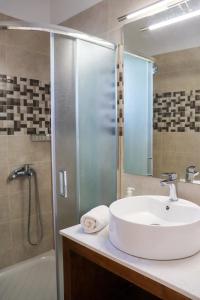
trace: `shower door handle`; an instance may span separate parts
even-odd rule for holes
[[[66,170],[63,170],[59,171],[59,195],[65,198],[69,197],[68,196],[68,187],[67,176],[67,172]]]

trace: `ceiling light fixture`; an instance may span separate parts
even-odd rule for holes
[[[134,21],[138,20],[145,17],[153,15],[159,13],[168,9],[189,1],[190,0],[161,0],[163,1],[159,1],[149,6],[148,6],[129,14],[118,18],[118,21],[130,20],[130,19]]]
[[[177,23],[191,19],[195,17],[200,16],[200,10],[197,10],[192,12],[173,18],[169,19],[165,21],[160,22],[152,25],[147,28],[152,31],[152,30],[156,30],[160,28],[164,27]]]

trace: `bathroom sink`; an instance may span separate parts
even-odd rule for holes
[[[167,260],[178,259],[190,256],[200,251],[200,206],[186,200],[180,199],[177,201],[169,201],[169,197],[161,196],[137,196],[120,199],[114,202],[110,205],[110,212],[109,237],[114,246],[129,254],[143,258],[161,260]]]

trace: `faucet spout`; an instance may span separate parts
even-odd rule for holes
[[[174,201],[178,201],[177,193],[176,191],[176,187],[175,183],[177,178],[177,174],[175,173],[165,173],[161,175],[166,176],[167,176],[167,179],[161,181],[161,186],[168,186],[169,188],[169,200],[173,202]]]
[[[169,188],[170,192],[169,199],[171,201],[177,201],[178,200],[176,191],[176,187],[174,183],[170,183],[172,184],[169,184]]]

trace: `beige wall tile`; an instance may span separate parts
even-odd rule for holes
[[[48,33],[44,33],[35,31],[23,31],[11,30],[9,31],[0,31],[0,65],[1,73],[15,76],[13,75],[25,76],[29,78],[34,78],[43,80],[48,81],[50,80],[50,37]],[[0,20],[10,20],[15,19],[2,14],[0,16]]]
[[[44,236],[47,237],[45,236],[50,236],[52,234],[53,230],[52,231],[53,227],[52,213],[50,212],[51,213],[46,213],[42,215],[43,223]]]
[[[16,179],[17,180],[13,180],[7,183],[7,187],[9,199],[15,194],[22,193],[23,195],[22,194],[22,198],[24,194],[25,196],[27,192],[28,194],[28,184],[26,179],[24,178],[20,178],[20,180]],[[9,171],[10,173],[10,168]],[[19,164],[18,166],[20,166]],[[13,171],[13,168],[12,169]]]
[[[43,213],[47,212],[45,213],[52,213],[52,190],[44,190],[40,189],[39,192],[40,202],[41,208],[41,212]]]
[[[10,209],[8,196],[7,195],[3,195],[1,196],[0,194],[0,224],[3,223],[8,223],[10,219],[10,214],[9,216]]]
[[[32,142],[31,145],[31,152],[32,158],[30,159],[34,162],[49,162],[47,163],[51,164],[51,143],[49,142]]]
[[[0,210],[0,249],[0,268],[17,262],[41,253],[52,248],[53,229],[50,225],[52,224],[52,202],[51,179],[51,154],[50,143],[33,143],[28,135],[17,135],[11,136],[0,135]],[[14,31],[0,31],[0,64],[1,74],[7,74],[13,76],[18,75],[24,77],[37,79],[49,82],[50,78],[50,59],[49,34],[38,32]],[[38,174],[39,179],[38,181],[39,193],[41,203],[42,214],[44,214],[45,232],[41,245],[35,247],[28,245],[27,240],[28,193],[28,180],[20,178],[8,183],[7,178],[10,172],[25,163],[32,163]],[[33,204],[35,195],[34,190],[34,185],[32,182],[32,198]],[[8,17],[0,14],[0,20],[10,19]],[[31,234],[35,235],[36,231],[34,227]],[[0,84],[0,89],[5,88],[5,85]],[[33,208],[32,217],[35,217]]]
[[[15,263],[18,262],[22,261],[25,259],[27,259],[40,254],[49,250],[53,248],[53,242],[52,235],[45,237],[42,241],[40,245],[34,247],[27,244],[18,244],[12,253],[12,259]]]
[[[50,56],[50,34],[36,31],[27,31],[13,30],[9,30],[5,32],[5,44],[9,46],[20,47],[20,48],[25,49],[33,53],[37,53],[44,54],[48,56]]]
[[[53,233],[52,218],[52,197],[51,174],[51,158],[50,143],[42,142],[35,143],[31,141],[30,136],[0,136],[0,140],[2,147],[0,147],[0,154],[4,160],[0,160],[0,167],[2,170],[0,174],[0,186],[1,190],[0,197],[0,207],[2,210],[0,214],[0,223],[6,220],[10,220],[7,225],[11,226],[12,240],[12,251],[9,257],[2,266],[9,265],[41,253],[52,248]],[[17,167],[21,166],[24,163],[32,163],[38,175],[38,184],[39,196],[44,227],[44,238],[40,245],[35,248],[27,244],[27,228],[28,206],[28,180],[20,178],[7,183],[6,180],[9,173]],[[33,227],[35,218],[34,201],[35,197],[34,180],[32,178],[32,221]],[[36,236],[36,231],[34,226],[31,233],[34,240]],[[3,259],[3,252],[0,256],[0,260]]]
[[[0,246],[0,268],[6,266],[8,262],[8,259],[6,259],[6,263],[4,260],[7,254],[8,254],[8,258],[10,254],[10,250],[12,249],[12,243],[11,230],[10,223],[3,223],[1,224],[0,225]]]
[[[20,47],[10,46],[6,45],[6,66],[7,74],[10,75],[14,75],[23,76],[29,78],[34,78],[43,80],[48,81],[50,80],[49,61],[49,56],[37,53],[31,52],[26,49]]]
[[[155,177],[158,177],[160,173],[167,172],[176,172],[180,178],[185,178],[186,167],[190,165],[195,165],[200,169],[200,154],[197,150],[200,146],[200,134],[191,132],[181,133],[167,133],[163,132],[163,133],[154,132],[154,143],[153,150],[154,148],[153,155],[154,159],[153,161],[154,171],[153,173]]]
[[[37,162],[34,164],[36,172],[37,172],[37,177],[39,185],[38,184],[39,190],[40,191],[51,191],[52,184],[51,181],[51,165],[48,161],[46,162]]]
[[[173,52],[155,56],[156,63],[158,67],[158,71],[154,79],[154,91],[160,93],[170,91],[174,91],[196,89],[199,85],[200,75],[200,47],[195,48]]]
[[[16,219],[23,219],[27,217],[28,213],[28,188],[20,190],[18,193],[11,193],[9,192],[10,213],[10,221],[14,221]]]
[[[7,195],[8,191],[7,179],[8,175],[8,166],[7,159],[4,155],[0,161],[0,171],[1,169],[0,174],[0,194],[1,196],[6,195]]]
[[[3,268],[10,266],[13,262],[13,249],[6,249],[6,251],[0,255],[0,269]]]
[[[12,243],[12,247],[17,247],[21,245],[27,249],[32,248],[32,246],[28,244],[27,237],[27,217],[23,219],[20,219],[12,220],[11,225]],[[44,235],[43,239],[53,235],[52,213],[48,213],[42,215],[43,231]],[[38,228],[36,215],[33,215],[31,219],[32,220],[30,230],[31,235],[31,239],[33,242],[37,241],[39,228]]]
[[[11,224],[12,243],[13,248],[17,247],[19,245],[26,245],[28,244],[27,239],[27,224],[26,219],[14,219],[16,220],[12,220],[10,224]]]
[[[6,46],[3,44],[1,43],[3,42],[1,38],[1,35],[0,37],[0,66],[1,74],[6,74],[7,70],[6,63]]]
[[[123,196],[126,196],[127,191],[127,187],[134,187],[135,189],[134,195],[143,195],[147,194],[154,195],[166,195],[168,194],[168,190],[167,187],[161,187],[160,184],[160,179],[155,178],[151,177],[143,176],[138,176],[127,174],[123,174],[123,188],[124,186],[123,192]]]
[[[136,190],[135,191],[135,195],[143,195],[147,194],[150,195],[156,194],[154,195],[169,195],[169,192],[168,187],[161,187],[160,183],[160,179],[158,178],[147,177],[124,174],[123,178],[124,184],[123,196],[126,196],[127,187],[130,186],[134,186]],[[199,205],[200,205],[200,186],[196,184],[184,183],[182,183],[178,182],[177,187],[178,197],[191,201]]]

